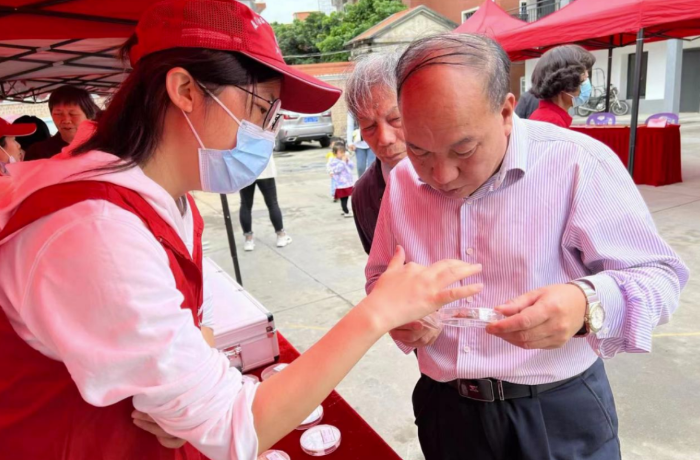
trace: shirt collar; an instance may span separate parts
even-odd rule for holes
[[[508,145],[501,167],[496,175],[494,185],[494,190],[499,188],[509,175],[512,170],[519,174],[516,180],[525,174],[527,167],[527,152],[528,150],[527,129],[524,123],[517,115],[513,114],[513,127],[508,141]]]

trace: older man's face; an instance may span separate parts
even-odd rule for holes
[[[364,108],[358,116],[358,122],[363,138],[382,163],[393,168],[397,164],[406,157],[406,147],[401,117],[397,104],[396,95],[391,91],[376,87],[372,89],[372,98],[371,105]]]
[[[451,198],[464,198],[473,193],[498,170],[505,154],[512,127],[512,117],[515,101],[514,96],[510,93],[501,109],[494,111],[483,88],[484,77],[462,66],[436,65],[418,71],[406,81],[401,92],[400,106],[404,127],[408,155],[420,178],[438,191]]]

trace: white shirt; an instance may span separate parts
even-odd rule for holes
[[[276,176],[276,167],[275,163],[274,158],[272,155],[266,167],[262,172],[257,178],[258,180],[263,179],[275,178]]]
[[[257,386],[242,381],[240,372],[230,367],[226,357],[206,344],[189,311],[181,309],[182,294],[177,290],[165,250],[136,215],[105,201],[91,200],[77,204],[36,221],[0,243],[0,304],[17,333],[31,346],[47,356],[65,363],[84,400],[95,406],[107,406],[132,396],[135,408],[152,416],[166,432],[188,441],[211,459],[256,459],[258,445],[251,409]],[[52,184],[82,179],[76,173],[100,167],[116,160],[114,156],[98,151],[75,158],[43,160],[9,165],[11,177],[0,177],[0,229],[4,226],[22,200],[38,189]],[[181,237],[191,253],[193,244],[192,213],[181,216],[174,200],[138,168],[104,175],[95,178],[132,189],[141,194]]]

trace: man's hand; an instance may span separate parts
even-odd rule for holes
[[[586,297],[577,286],[566,284],[559,284],[549,286],[529,292],[509,301],[504,305],[499,306],[494,309],[508,317],[487,326],[486,332],[499,337],[514,345],[526,349],[555,349],[563,346],[583,327],[587,301]]]
[[[441,327],[438,328],[430,327],[419,321],[415,321],[399,327],[390,331],[390,335],[393,339],[402,343],[407,346],[414,348],[419,348],[432,345],[437,339],[442,331]]]
[[[185,440],[171,436],[162,429],[148,414],[135,410],[132,414],[133,422],[136,426],[154,435],[162,446],[172,449],[176,449],[182,447],[186,442]]]

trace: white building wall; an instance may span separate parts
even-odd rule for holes
[[[645,99],[640,102],[640,112],[645,113],[662,112],[665,88],[666,68],[666,41],[645,44],[644,51],[649,53],[646,79],[647,83]],[[613,49],[612,78],[612,84],[619,89],[619,93],[624,99],[627,95],[627,71],[634,72],[634,69],[628,69],[629,55],[635,53],[636,49],[634,45]],[[596,58],[595,69],[599,68],[607,73],[607,50],[592,51]],[[525,69],[526,87],[530,89],[532,73],[538,59],[526,60]],[[693,41],[683,41],[683,49],[700,48],[700,38]]]

